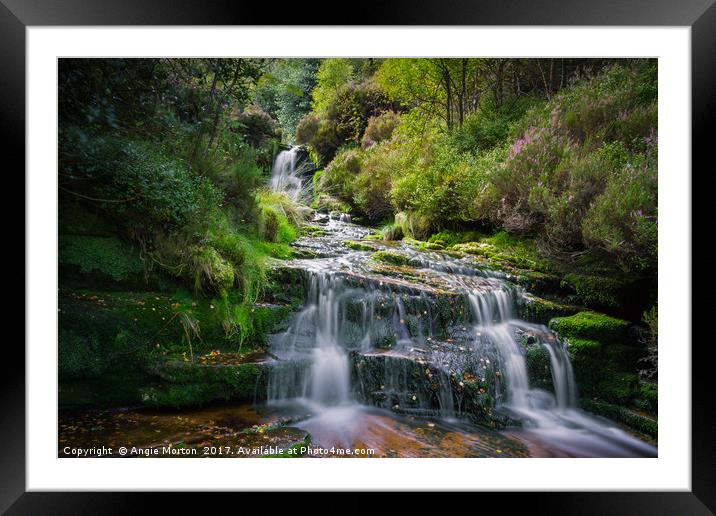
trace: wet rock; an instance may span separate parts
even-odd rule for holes
[[[492,417],[496,391],[500,386],[494,375],[481,372],[481,376],[471,373],[480,371],[480,364],[472,363],[473,357],[468,352],[461,352],[457,346],[451,353],[461,355],[461,359],[453,361],[456,367],[460,361],[462,368],[454,370],[446,369],[444,364],[439,363],[440,357],[426,350],[415,350],[403,352],[370,353],[364,354],[352,352],[350,356],[353,369],[353,381],[358,397],[368,403],[402,413],[419,416],[434,415],[465,417],[473,421],[485,424],[496,425],[498,421]]]

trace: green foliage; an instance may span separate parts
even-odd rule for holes
[[[311,93],[316,84],[316,74],[319,64],[319,59],[275,59],[269,64],[267,72],[259,79],[255,93],[255,102],[276,119],[282,130],[283,139],[290,143],[295,141],[296,128],[299,122],[311,109]]]
[[[322,60],[316,74],[316,86],[312,92],[313,101],[312,104],[314,111],[320,113],[327,110],[339,87],[347,83],[353,78],[354,70],[350,60],[341,58],[330,58]]]
[[[59,263],[77,266],[82,273],[101,272],[116,281],[127,279],[131,275],[144,273],[144,266],[136,251],[116,237],[109,237],[74,235],[61,235],[59,239]]]
[[[623,270],[641,272],[655,270],[658,256],[657,191],[658,182],[656,157],[655,152],[647,154],[643,159],[628,163],[609,179],[602,195],[597,198],[582,221],[582,231],[586,243],[615,257]]]
[[[495,109],[494,99],[485,97],[477,110],[466,117],[463,125],[451,135],[451,143],[457,152],[477,152],[486,151],[503,144],[517,131],[517,127],[523,117],[530,108],[541,103],[540,98],[533,96],[511,98],[507,105],[501,107],[499,111]]]
[[[360,144],[371,117],[376,118],[384,112],[396,109],[396,103],[370,78],[357,83],[349,81],[350,74],[344,74],[344,66],[352,66],[347,60],[329,59],[323,61],[318,73],[318,84],[314,90],[314,111],[305,116],[298,124],[296,133],[298,142],[308,145],[316,153],[320,165],[327,165],[333,158],[339,148],[347,144]],[[391,124],[388,115],[379,121],[374,120],[374,132],[381,126],[381,133],[387,133]],[[322,70],[325,65],[331,72],[324,83],[322,76]]]
[[[655,305],[643,313],[642,320],[647,326],[648,332],[645,341],[646,341],[647,355],[640,360],[640,368],[639,372],[642,377],[648,380],[656,380],[658,376],[658,307]]]
[[[259,234],[263,240],[269,242],[289,244],[295,240],[298,233],[297,229],[304,221],[304,212],[302,212],[296,202],[291,199],[285,194],[266,191],[261,191],[258,196],[258,200],[261,211],[261,216],[259,222]]]

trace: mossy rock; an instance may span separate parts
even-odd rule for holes
[[[602,343],[598,341],[590,339],[584,339],[576,337],[571,337],[567,339],[567,349],[573,358],[589,356],[594,357],[600,356],[603,348]]]
[[[566,274],[562,281],[562,287],[573,289],[585,305],[596,308],[617,309],[622,306],[622,297],[625,286],[624,282],[618,279],[611,277],[576,274]]]
[[[108,373],[92,379],[66,380],[61,380],[58,385],[58,404],[60,409],[68,409],[90,407],[104,408],[134,406],[141,404],[141,391],[152,383],[151,376],[141,371],[124,371],[119,375]]]
[[[515,271],[517,278],[517,283],[525,287],[525,289],[531,293],[542,294],[556,294],[562,292],[561,281],[558,276],[548,273],[526,270],[528,271]]]
[[[610,343],[606,348],[605,354],[610,363],[621,370],[636,371],[640,360],[645,357],[646,353],[643,348],[615,343]]]
[[[142,389],[141,396],[143,404],[158,407],[164,406],[177,408],[189,406],[200,406],[213,401],[243,400],[250,401],[265,398],[267,377],[263,367],[258,364],[248,364],[213,366],[193,364],[179,361],[159,362],[152,372],[164,382],[160,385]]]
[[[314,225],[306,225],[301,228],[301,234],[305,236],[324,236],[326,233],[324,229],[318,226]]]
[[[452,249],[463,253],[491,258],[497,254],[497,249],[491,244],[480,242],[467,242],[452,246]]]
[[[348,248],[357,251],[373,251],[374,247],[370,245],[361,242],[355,241],[346,241],[342,243]]]
[[[387,251],[381,250],[382,251],[377,251],[371,255],[371,258],[376,261],[382,262],[387,264],[400,266],[403,265],[411,265],[412,261],[407,257],[403,255],[391,251]]]
[[[305,280],[300,269],[283,265],[279,261],[278,264],[268,268],[266,282],[263,289],[262,301],[270,303],[285,304],[295,307],[299,306],[303,301],[305,293]]]
[[[658,438],[658,422],[655,418],[651,418],[625,407],[602,401],[587,399],[582,399],[580,403],[585,410],[621,423],[630,428],[654,438]]]
[[[277,328],[294,308],[290,305],[233,305],[222,299],[195,298],[188,294],[178,293],[174,295],[158,292],[135,292],[93,291],[61,289],[59,295],[59,371],[61,379],[98,377],[110,370],[142,370],[150,363],[153,356],[184,352],[189,352],[184,323],[189,319],[198,329],[199,334],[192,337],[193,352],[198,353],[218,348],[234,351],[241,347],[248,349],[265,344],[265,334]],[[227,321],[241,325],[237,332],[227,331]]]
[[[629,323],[626,321],[595,312],[589,311],[583,311],[571,316],[554,318],[549,323],[549,327],[563,337],[570,338],[580,338],[585,339],[598,340],[606,344],[617,343],[624,343],[628,336]]]
[[[529,378],[530,386],[542,389],[548,391],[553,391],[553,381],[551,373],[551,361],[549,353],[542,345],[535,343],[527,346],[525,355],[527,370]]]
[[[518,301],[518,310],[519,316],[523,319],[542,324],[546,324],[552,319],[556,317],[573,315],[579,311],[579,307],[559,303],[528,294]]]
[[[639,379],[638,374],[621,371],[609,371],[597,386],[598,398],[605,401],[623,406],[629,404],[637,395],[639,387]]]

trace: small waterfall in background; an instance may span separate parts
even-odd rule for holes
[[[289,150],[281,151],[276,157],[274,163],[270,183],[271,189],[276,192],[281,192],[286,194],[294,200],[300,200],[303,190],[303,182],[300,176],[303,169],[299,154],[300,147],[293,147]]]

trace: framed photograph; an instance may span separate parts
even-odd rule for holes
[[[350,27],[301,12],[290,26],[276,26],[271,8],[215,2],[92,3],[1,0],[3,117],[8,153],[24,164],[26,201],[26,348],[7,351],[26,367],[5,378],[2,509],[10,514],[91,513],[131,510],[138,491],[527,491],[544,513],[711,514],[714,507],[712,423],[705,352],[692,345],[691,264],[692,158],[707,152],[716,56],[716,8],[707,0],[668,6],[633,0],[611,7],[579,1],[505,5],[498,2],[383,6],[373,19],[363,7]]]

